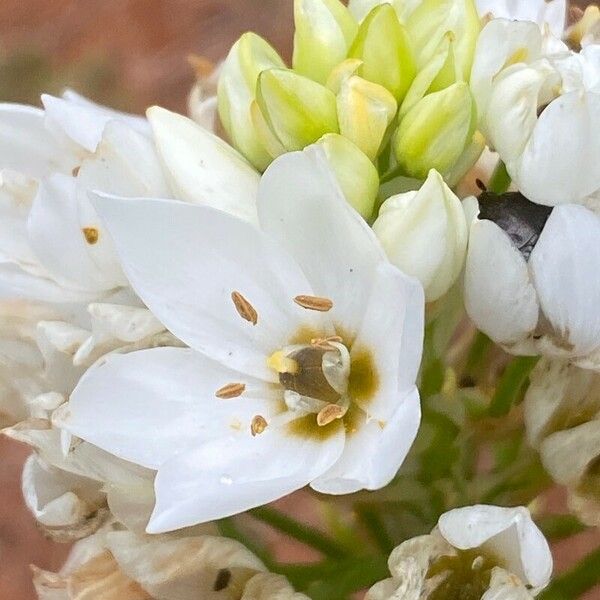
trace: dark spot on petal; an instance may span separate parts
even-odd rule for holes
[[[219,570],[213,587],[213,591],[218,592],[226,589],[231,581],[232,575],[231,570],[224,568]]]
[[[530,201],[518,191],[499,195],[489,192],[484,192],[479,196],[480,210],[479,219],[493,221],[508,234],[514,244],[527,261],[528,260],[552,211],[552,207],[537,204]]]

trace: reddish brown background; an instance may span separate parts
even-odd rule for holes
[[[97,99],[124,108],[141,112],[147,105],[158,104],[184,111],[186,95],[193,82],[193,74],[185,58],[192,53],[201,54],[215,61],[223,57],[240,34],[250,29],[266,37],[288,58],[291,48],[292,0],[0,0],[0,100],[33,101],[41,91],[58,91],[66,84]],[[34,563],[43,568],[58,569],[65,556],[65,547],[47,542],[38,532],[33,520],[23,507],[20,491],[20,468],[28,450],[0,437],[0,600],[29,600],[35,598],[30,582],[29,564]],[[586,533],[555,547],[556,567],[560,571],[577,561],[597,542],[593,533]],[[303,558],[296,547],[280,548],[280,557],[295,560]],[[586,600],[600,600],[600,590],[586,595]],[[552,501],[561,504],[559,493]],[[590,2],[582,1],[578,5],[584,6]]]

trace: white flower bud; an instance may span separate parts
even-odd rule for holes
[[[420,190],[416,192],[409,192],[392,197],[384,202],[373,228],[392,262],[406,273],[419,279],[424,287],[427,301],[431,302],[439,298],[447,292],[457,279],[463,267],[467,244],[467,225],[464,212],[459,200],[448,187],[439,173],[432,170]]]

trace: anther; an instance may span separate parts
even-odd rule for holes
[[[333,306],[333,302],[329,299],[315,296],[299,295],[294,298],[294,302],[300,306],[306,309],[321,312],[326,312],[330,310]]]
[[[217,390],[215,396],[222,399],[229,399],[238,397],[246,390],[246,385],[242,383],[230,383]]]
[[[251,425],[251,432],[253,437],[262,433],[267,428],[268,424],[265,418],[260,415],[258,415],[253,418]]]
[[[82,231],[86,240],[88,244],[93,245],[97,243],[99,239],[99,232],[97,228],[91,227],[84,227]]]
[[[338,419],[343,418],[347,411],[347,408],[336,404],[327,404],[317,415],[317,422],[318,426],[325,426],[329,424]]]
[[[232,291],[231,298],[238,313],[245,320],[250,322],[254,325],[256,325],[258,321],[258,313],[246,298],[236,291]]]

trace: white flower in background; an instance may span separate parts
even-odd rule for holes
[[[543,359],[531,375],[531,382],[525,398],[525,423],[530,444],[539,450],[544,466],[554,480],[568,488],[570,508],[589,526],[600,526],[600,390],[600,375],[591,371],[580,369],[563,361]]]
[[[510,352],[517,354],[543,354],[568,359],[589,368],[600,368],[600,314],[596,301],[600,296],[600,281],[598,274],[600,267],[600,217],[586,207],[575,205],[563,205],[552,208],[530,202],[517,192],[498,196],[485,192],[474,210],[478,215],[471,225],[465,272],[465,308],[477,327]]]
[[[477,102],[481,130],[486,136],[490,147],[498,152],[517,188],[531,201],[551,206],[564,203],[580,203],[600,189],[600,175],[596,166],[600,160],[600,55],[598,46],[590,45],[577,54],[568,51],[562,43],[550,49],[536,25],[531,23],[495,20],[487,24],[479,37],[471,79],[471,86]]]
[[[466,252],[468,232],[466,218],[460,201],[448,187],[439,173],[433,169],[420,190],[397,195],[386,200],[380,208],[379,215],[373,226],[373,230],[382,244],[391,262],[407,274],[416,277],[424,287],[427,302],[432,302],[443,296],[456,281],[463,268]]]
[[[345,201],[321,149],[314,147],[279,158],[262,178],[258,204],[261,230],[219,211],[181,203],[101,197],[96,203],[115,241],[133,287],[156,316],[190,348],[163,348],[110,357],[88,372],[56,419],[61,427],[119,457],[158,471],[155,483],[157,503],[147,531],[160,532],[226,516],[272,501],[308,484],[318,491],[339,494],[383,487],[394,477],[415,437],[420,419],[419,397],[415,384],[422,348],[424,302],[421,285],[390,265],[370,228]]]
[[[301,600],[307,600],[306,596],[295,593],[284,578],[268,573],[261,561],[237,541],[212,535],[180,536],[143,536],[109,526],[75,545],[65,565],[58,574],[34,568],[34,584],[40,600],[75,600],[81,598],[101,598],[105,600],[150,600],[154,598],[176,598],[180,600]]]
[[[388,562],[392,578],[376,583],[367,594],[366,600],[442,600],[448,598],[461,598],[477,600],[529,600],[549,583],[552,570],[552,558],[547,541],[532,520],[527,508],[507,508],[483,505],[477,505],[453,510],[442,515],[437,526],[431,534],[414,538],[403,543],[392,552]]]
[[[496,18],[502,18],[517,21],[527,21],[536,23],[539,28],[548,28],[557,39],[562,39],[567,20],[567,0],[477,0],[478,12],[484,17],[490,15]]]

